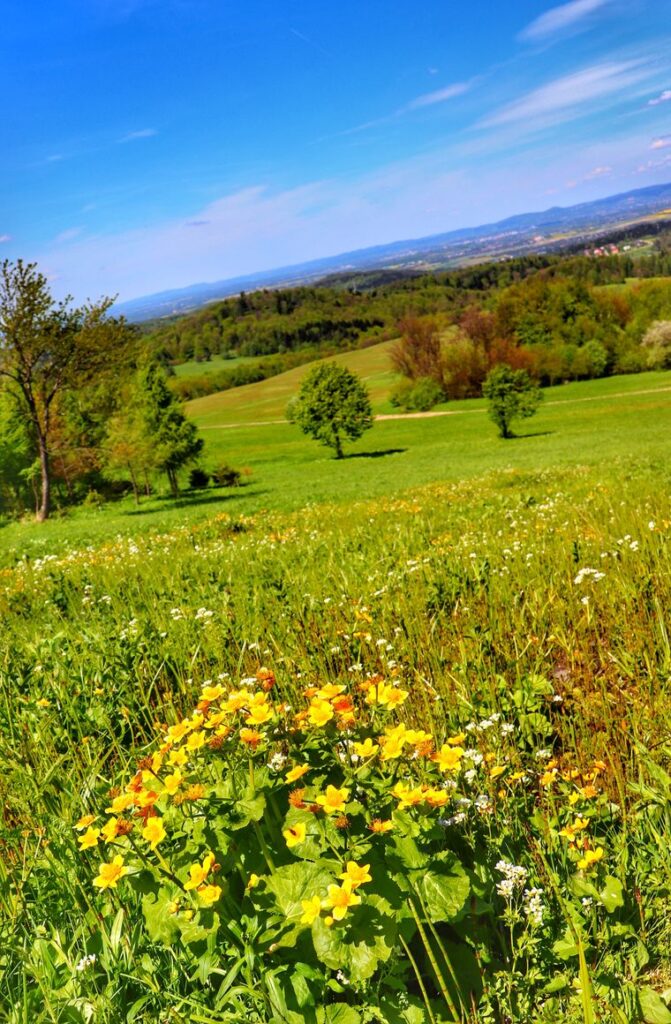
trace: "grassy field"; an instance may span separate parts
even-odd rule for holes
[[[300,387],[300,383],[313,364],[306,364],[257,384],[248,385],[192,401],[187,406],[188,413],[202,426],[244,422],[256,422],[283,419],[287,403]],[[396,342],[388,341],[360,350],[342,353],[333,357],[332,361],[345,366],[360,376],[369,390],[375,413],[394,412],[388,400],[390,391],[398,377],[389,368],[389,350]]]
[[[264,509],[290,511],[311,503],[348,503],[364,495],[375,498],[434,482],[471,479],[493,472],[514,476],[579,465],[605,465],[642,458],[664,467],[671,453],[671,391],[671,373],[647,373],[546,389],[544,404],[535,418],[522,426],[518,440],[500,441],[481,401],[456,402],[444,407],[450,416],[380,420],[338,463],[327,450],[302,435],[294,425],[261,421],[263,402],[247,408],[248,419],[256,416],[261,425],[214,425],[234,413],[220,411],[236,392],[229,392],[191,404],[191,415],[201,408],[199,422],[207,443],[203,464],[212,467],[223,461],[252,470],[243,488],[187,493],[177,502],[164,496],[145,500],[137,510],[129,498],[99,510],[79,510],[40,526],[30,521],[0,527],[0,564],[10,564],[26,555],[33,558],[68,548],[103,543],[119,535],[127,537],[202,521],[221,511],[234,516]],[[235,391],[248,391],[266,398],[275,379]],[[372,360],[378,354],[372,349],[359,354]]]
[[[88,520],[56,525],[79,528],[79,551],[0,572],[0,800],[0,1018],[14,1024],[173,1024],[481,1024],[666,1022],[671,932],[670,804],[671,568],[668,395],[637,396],[640,378],[623,401],[589,386],[564,407],[547,405],[535,437],[497,444],[483,415],[378,424],[380,444],[408,449],[395,455],[332,463],[308,449],[256,498],[270,509],[254,512],[239,496],[202,523],[186,512],[168,529],[118,539],[111,515],[105,542],[84,548]],[[327,498],[329,473],[348,491],[346,506],[310,504],[290,480],[311,464]],[[265,428],[277,462],[289,441]],[[459,423],[467,435],[449,443],[444,432]]]
[[[259,361],[257,357],[242,357],[224,358],[215,354],[211,359],[203,362],[198,362],[194,360],[174,365],[173,369],[177,378],[185,378],[208,375],[223,370],[230,369],[242,365],[253,365]]]

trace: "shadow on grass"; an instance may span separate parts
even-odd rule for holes
[[[393,448],[395,449],[380,450],[368,452],[352,453],[345,456],[346,459],[369,458],[379,458],[395,454],[403,453],[408,450],[404,448]]]
[[[529,438],[539,437],[552,435],[556,431],[542,431],[538,432],[535,432],[523,434],[514,434],[505,440],[523,440]]]
[[[266,494],[266,490],[257,489],[249,490],[241,488],[236,488],[233,490],[227,489],[226,493],[214,494],[200,494],[196,492],[186,493],[173,500],[167,499],[158,506],[154,504],[152,507],[138,507],[125,513],[129,516],[140,516],[167,512],[176,509],[222,504],[232,499],[250,498]]]

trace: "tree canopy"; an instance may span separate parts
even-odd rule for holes
[[[316,365],[303,381],[299,393],[291,403],[287,411],[288,418],[299,426],[304,433],[334,449],[336,458],[343,458],[343,438],[357,440],[373,423],[372,410],[367,390],[355,373],[337,364],[327,362]]]

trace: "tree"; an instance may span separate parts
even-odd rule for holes
[[[483,384],[482,391],[484,397],[488,399],[490,418],[497,424],[501,438],[510,438],[514,436],[511,430],[511,422],[518,418],[527,418],[535,414],[543,397],[541,390],[532,380],[525,370],[514,370],[506,364],[499,364],[491,370]]]
[[[347,369],[334,363],[319,363],[303,380],[299,393],[292,401],[287,410],[287,418],[298,425],[304,433],[334,449],[336,458],[343,457],[342,442],[343,436],[351,440],[357,440],[373,423],[372,410],[368,392],[358,377]]]
[[[60,399],[93,381],[97,375],[127,361],[136,334],[124,321],[107,315],[113,300],[106,297],[95,304],[87,304],[80,308],[71,308],[69,298],[57,303],[51,296],[46,278],[36,270],[36,264],[27,264],[20,260],[15,263],[6,260],[0,266],[0,376],[8,380],[11,391],[20,399],[22,411],[33,435],[40,466],[41,494],[36,517],[41,522],[49,516],[51,495],[51,443],[56,407]]]
[[[151,363],[141,372],[139,384],[146,433],[153,443],[155,467],[166,473],[174,497],[179,493],[177,471],[185,465],[195,460],[202,451],[204,441],[199,437],[196,425],[186,418],[177,399],[168,386],[163,371],[157,363]]]

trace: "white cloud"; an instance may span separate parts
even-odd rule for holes
[[[81,234],[83,229],[79,226],[75,226],[63,231],[56,236],[55,241],[58,244],[68,242],[73,240]]]
[[[608,166],[597,166],[588,172],[584,177],[585,182],[612,174],[612,167]]]
[[[650,144],[650,149],[655,150],[659,150],[671,147],[671,135],[663,136],[656,139]]]
[[[480,123],[485,127],[523,122],[537,126],[538,122],[547,119],[552,123],[579,115],[571,112],[594,100],[622,91],[646,77],[650,72],[645,68],[642,59],[604,62],[558,78],[530,92],[502,108]]]
[[[399,109],[396,113],[399,114],[448,101],[468,91],[470,87],[470,83],[464,82],[459,83],[455,83],[443,88],[427,94],[420,95]]]
[[[158,131],[153,128],[146,128],[130,132],[122,137],[118,142],[125,143],[152,137],[158,135]]]
[[[12,239],[10,235],[8,234],[0,234],[0,243],[6,243],[11,241]]]
[[[609,0],[570,0],[570,2],[563,4],[548,11],[541,15],[525,28],[520,34],[521,39],[529,41],[543,40],[574,26],[604,6]]]
[[[648,102],[648,106],[656,106],[661,104],[667,102],[671,101],[671,90],[664,90],[658,97],[652,99]]]

